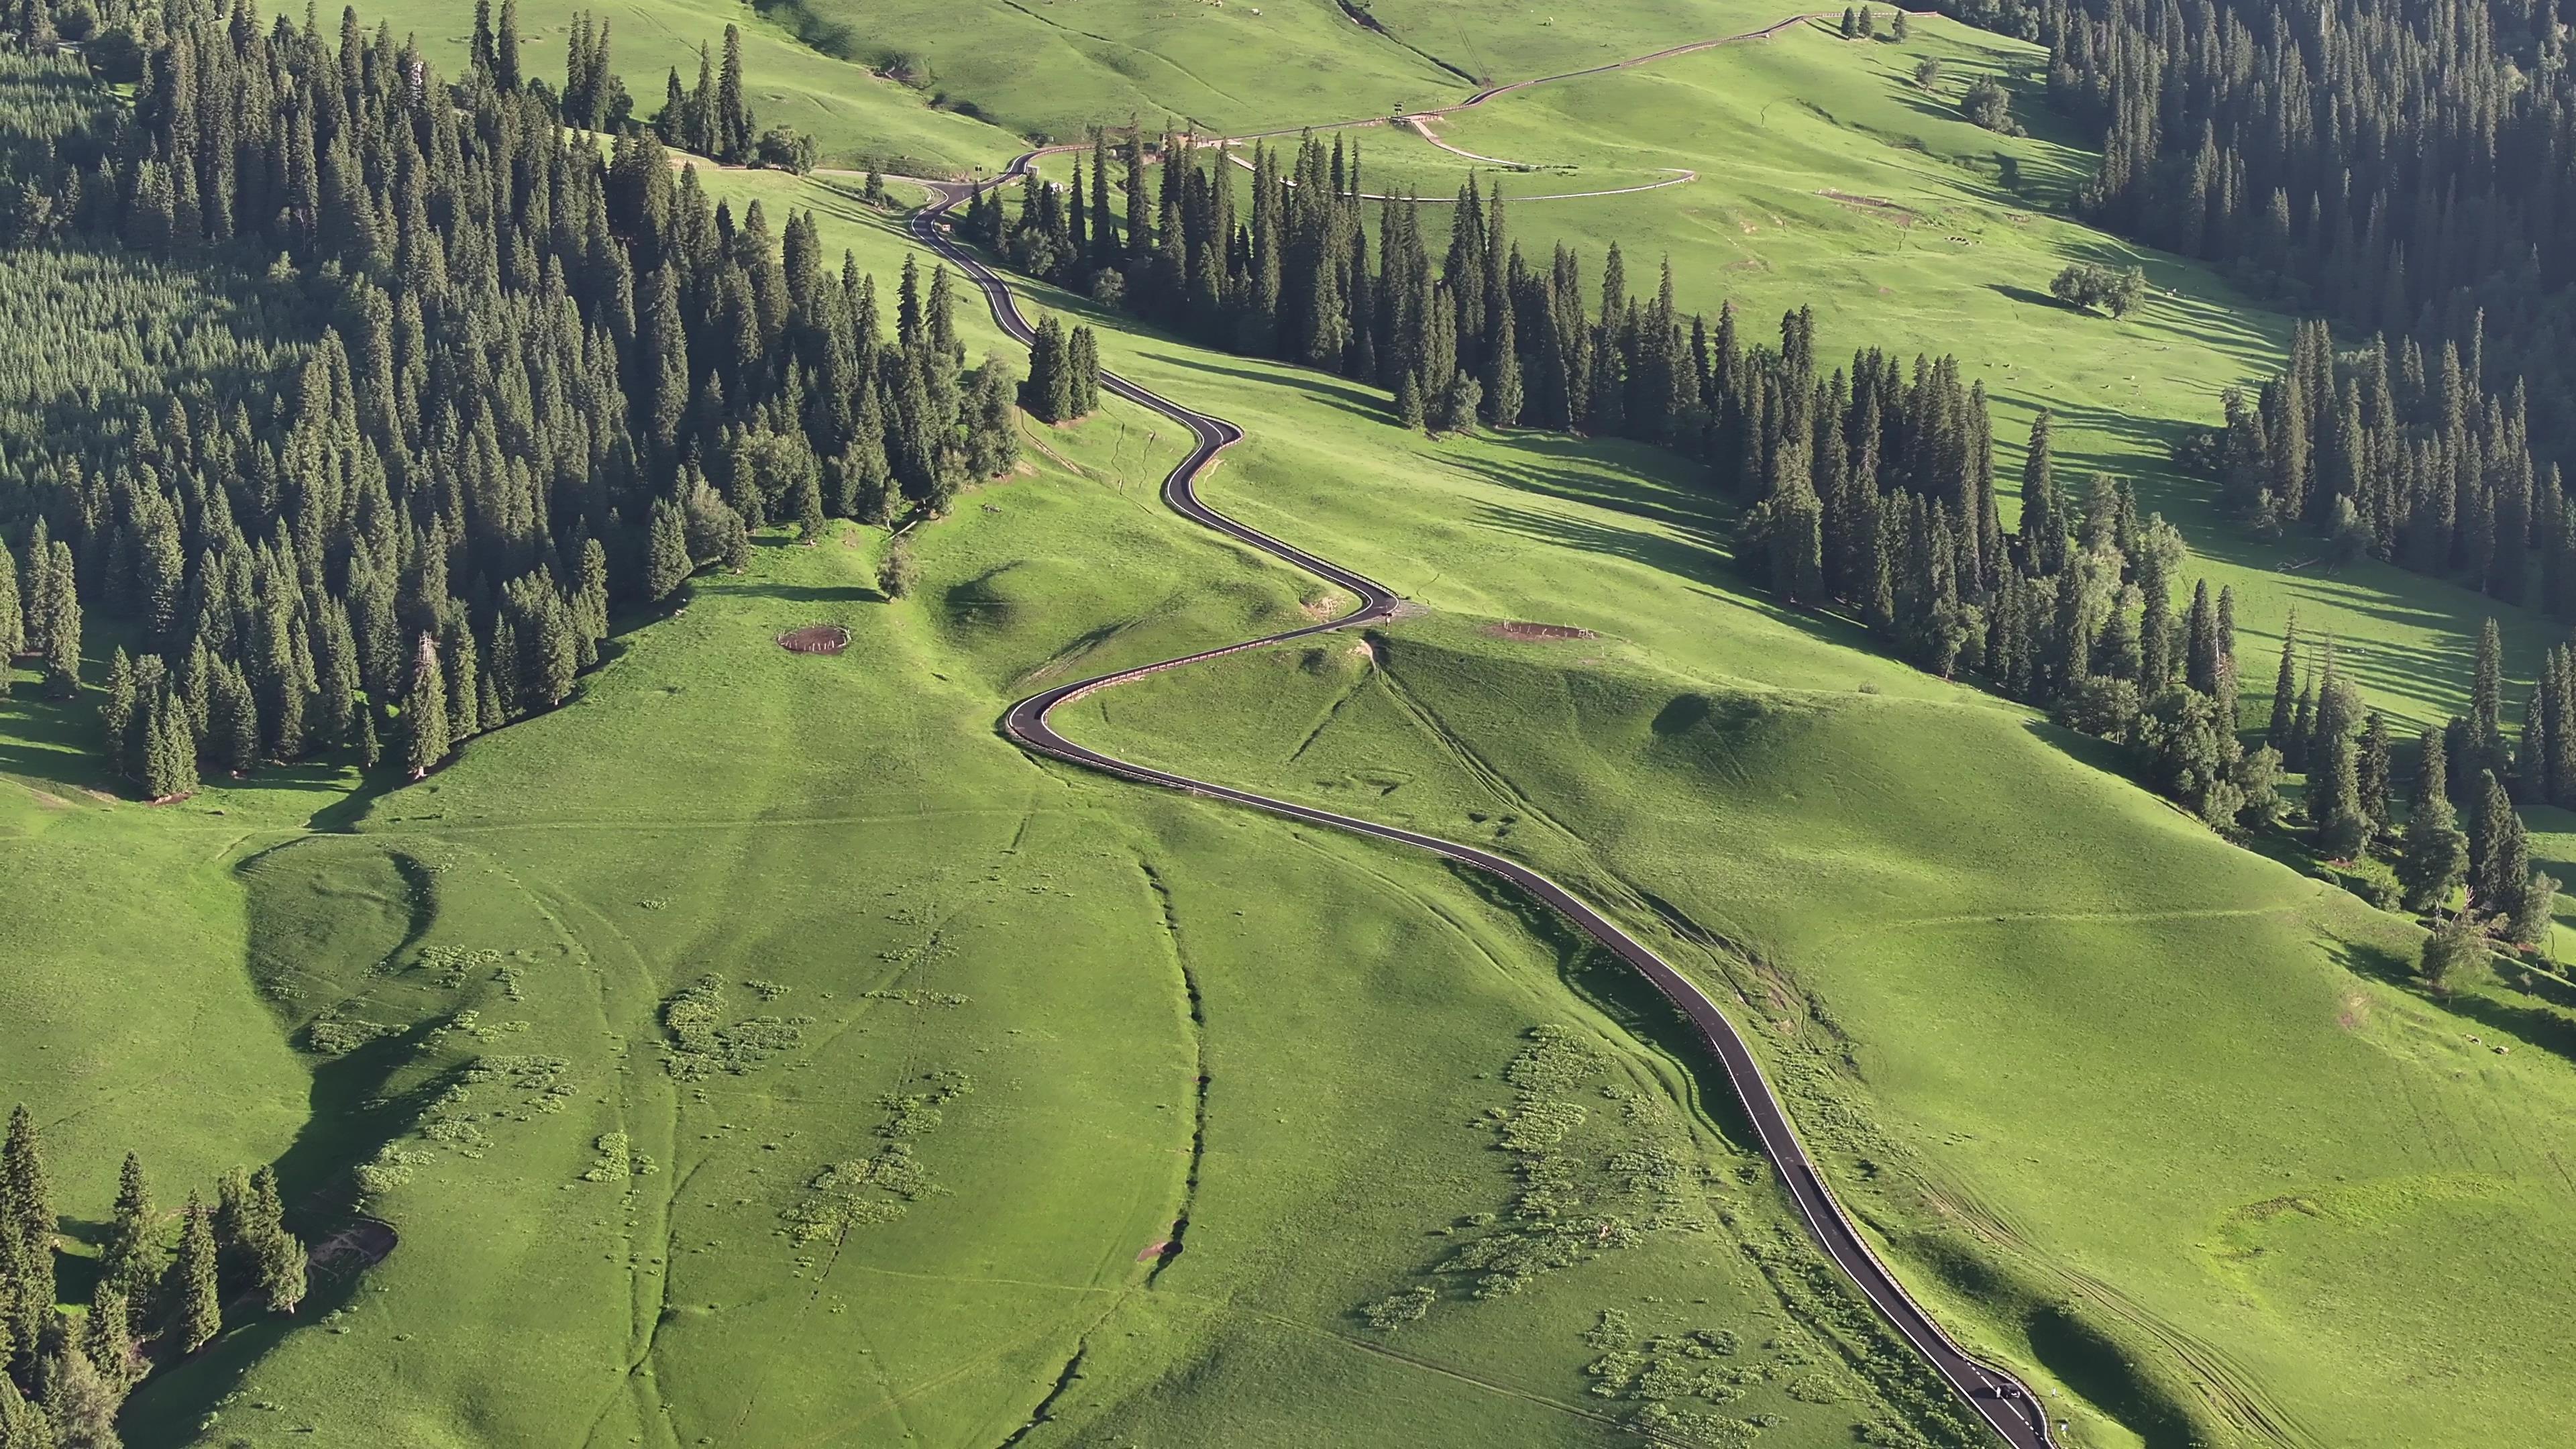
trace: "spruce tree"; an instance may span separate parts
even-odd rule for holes
[[[2470,722],[2480,755],[2473,768],[2505,774],[2509,767],[2502,726],[2503,692],[2501,639],[2495,618],[2485,619],[2476,652],[2472,686]]]
[[[2531,875],[2526,831],[2510,798],[2493,771],[2485,771],[2481,778],[2480,803],[2470,847],[2469,874],[2473,906],[2484,914],[2510,912],[2518,893],[2525,888]]]
[[[1063,326],[1055,316],[1043,317],[1032,339],[1029,373],[1021,388],[1021,405],[1030,415],[1045,423],[1060,423],[1074,416],[1072,366]]]
[[[1070,359],[1072,402],[1075,416],[1087,416],[1099,407],[1100,369],[1096,335],[1089,326],[1077,326],[1073,331],[1070,343]]]
[[[2033,420],[2023,473],[2020,538],[2029,570],[2036,576],[2045,577],[2059,573],[2066,565],[2067,529],[2060,513],[2054,486],[2050,412],[2043,408]]]
[[[651,510],[645,588],[648,600],[657,603],[670,599],[693,571],[686,524],[679,504],[668,497],[656,498]]]
[[[55,1223],[50,1183],[37,1124],[28,1107],[21,1101],[12,1111],[4,1144],[0,1142],[0,1230],[13,1230],[31,1259],[30,1270],[45,1274],[49,1290]]]
[[[2361,742],[2357,770],[2358,803],[2361,813],[2369,821],[2373,837],[2383,835],[2390,829],[2392,817],[2391,808],[2392,741],[2384,716],[2375,710],[2369,713]]]
[[[179,1249],[170,1271],[164,1295],[170,1306],[169,1339],[179,1354],[191,1354],[212,1340],[221,1330],[218,1254],[210,1214],[199,1195],[192,1191],[183,1213]]]
[[[493,73],[496,86],[505,93],[515,93],[520,89],[522,81],[516,0],[501,0],[498,26],[494,36]]]
[[[41,1409],[27,1400],[7,1373],[0,1373],[0,1449],[56,1449],[51,1427]]]
[[[259,1290],[273,1312],[292,1316],[306,1294],[307,1249],[284,1225],[281,1195],[273,1167],[264,1166],[252,1177],[249,1221],[256,1257],[256,1273]]]
[[[51,1423],[53,1449],[121,1449],[122,1442],[114,1426],[120,1397],[79,1345],[66,1332],[52,1350],[43,1372],[47,1387],[46,1410]]]
[[[137,702],[132,662],[120,645],[113,651],[101,714],[109,768],[120,774],[130,773],[137,762],[130,758],[128,744],[133,728]]]
[[[15,659],[26,648],[27,638],[15,561],[4,546],[0,546],[0,698],[7,698],[15,670]]]
[[[2294,608],[2285,627],[2265,743],[2286,756],[2291,750],[2290,735],[2293,728],[2297,686],[2296,673],[2297,626]]]
[[[101,1281],[117,1290],[138,1315],[146,1311],[164,1270],[148,1181],[137,1154],[127,1152],[120,1174],[119,1190],[100,1259]]]
[[[104,1275],[96,1282],[81,1336],[80,1347],[114,1393],[124,1393],[140,1380],[146,1367],[138,1353],[131,1325],[133,1313],[125,1292]]]
[[[411,677],[402,712],[406,741],[406,764],[411,779],[419,780],[446,757],[450,749],[449,704],[435,640],[425,631],[418,636]]]
[[[57,698],[69,699],[78,695],[83,623],[81,606],[76,593],[74,559],[68,544],[58,539],[51,544],[51,561],[47,570],[51,595],[45,623],[44,664],[50,690]]]

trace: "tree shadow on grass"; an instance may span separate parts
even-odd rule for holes
[[[1513,431],[1493,436],[1491,441],[1510,456],[1508,463],[1481,452],[1458,452],[1441,460],[1460,472],[1512,488],[1664,523],[1713,548],[1726,542],[1734,511],[1706,492],[1653,476],[1634,464],[1657,459],[1608,456],[1621,467],[1614,473],[1566,465],[1575,459],[1595,463],[1605,460],[1605,444],[1561,434]],[[1646,452],[1644,445],[1626,444],[1624,448]]]
[[[2538,998],[2517,999],[2503,993],[2522,989],[2508,983],[2522,969],[2509,963],[2485,975],[2491,976],[2446,993],[2434,990],[2416,972],[2414,962],[2384,946],[2335,937],[2327,948],[2330,957],[2356,975],[2371,978],[2435,1007],[2576,1062],[2576,1013]]]
[[[1193,372],[1213,374],[1259,384],[1267,388],[1286,387],[1350,413],[1392,425],[1393,419],[1388,403],[1354,382],[1314,369],[1278,363],[1267,369],[1232,365],[1208,360],[1213,353],[1190,356],[1148,349],[1140,354],[1146,359]]]
[[[1989,290],[1999,294],[2014,302],[2060,311],[2073,311],[2077,310],[2052,295],[2016,285],[2001,283],[1989,283]]]
[[[862,585],[829,586],[775,583],[736,584],[723,591],[727,597],[768,598],[794,602],[851,604],[888,602],[886,596],[875,588]]]

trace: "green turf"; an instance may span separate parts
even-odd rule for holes
[[[701,45],[720,58],[722,30],[729,22],[741,30],[747,99],[762,127],[783,123],[816,137],[826,166],[879,164],[891,172],[998,167],[1020,148],[1017,138],[973,116],[934,106],[928,93],[870,71],[868,55],[844,59],[819,52],[748,7],[685,0],[625,0],[606,6],[583,0],[526,0],[518,6],[523,72],[560,91],[564,77],[565,42],[575,13],[586,11],[610,26],[612,64],[633,98],[638,121],[650,118],[663,104],[668,74],[676,68],[684,87],[694,85]],[[467,63],[475,8],[471,0],[406,0],[363,15],[368,22],[387,19],[398,33],[415,33],[432,62],[450,75],[463,73]]]
[[[934,94],[967,106],[1018,134],[1062,140],[1079,138],[1089,126],[1140,120],[1149,130],[1170,123],[1205,133],[1235,134],[1376,115],[1464,99],[1475,83],[1400,45],[1362,29],[1328,0],[1021,0],[962,6],[929,0],[860,5],[850,0],[804,0],[801,9],[824,23],[849,26],[855,55],[875,65],[901,64]]]
[[[2507,1246],[2548,1232],[2576,1197],[2550,1126],[2576,1104],[2568,1019],[2502,987],[2441,1010],[2402,981],[2415,932],[2338,891],[2254,859],[2092,765],[2060,735],[1973,696],[1912,698],[1804,664],[1756,600],[1697,598],[1691,582],[1624,559],[1581,558],[1589,588],[1547,568],[1584,544],[1514,538],[1504,494],[1468,457],[1416,472],[1448,501],[1484,504],[1496,612],[1612,627],[1601,641],[1507,643],[1449,616],[1391,630],[1375,664],[1339,650],[1253,656],[1085,701],[1075,734],[1121,753],[1456,837],[1486,840],[1563,873],[1649,930],[1668,915],[1736,947],[1703,952],[1662,933],[1752,1023],[1830,1171],[1921,1280],[2005,1352],[2150,1432],[2165,1415],[2215,1435],[2248,1434],[2248,1422],[2203,1395],[2228,1393],[2321,1442],[2496,1443],[2544,1432],[2554,1355],[2492,1345],[2499,1305],[2543,1343],[2576,1326],[2576,1283]],[[1635,623],[1664,611],[1699,625],[1697,647],[1649,646]],[[2080,1345],[2092,1333],[2141,1366],[2116,1383]],[[2402,1359],[2464,1391],[2429,1397],[2386,1369]],[[2100,1423],[2083,1442],[2130,1442]]]
[[[1697,184],[1620,197],[1529,204],[1511,212],[1514,234],[1534,257],[1563,239],[1587,254],[1587,284],[1597,287],[1602,248],[1621,244],[1632,290],[1652,287],[1659,258],[1671,257],[1681,305],[1709,312],[1730,298],[1754,336],[1767,335],[1783,309],[1812,305],[1828,362],[1864,346],[1956,355],[1993,400],[2007,525],[2014,518],[2022,441],[2039,406],[2054,410],[2059,477],[2103,469],[2133,480],[2143,505],[2181,526],[2193,553],[2183,572],[2235,587],[2249,679],[2262,686],[2291,608],[2312,639],[2330,635],[2374,705],[2417,727],[2463,710],[2478,622],[2492,612],[2505,627],[2510,672],[2526,680],[2558,626],[2438,581],[2372,562],[2329,573],[2310,539],[2266,547],[2217,513],[2209,485],[2172,474],[2165,452],[2182,430],[2214,424],[2225,386],[2249,386],[2278,369],[2290,325],[2199,265],[2136,249],[2052,213],[2093,162],[2040,106],[2042,49],[1924,17],[1907,45],[1843,43],[1822,23],[1622,72],[1514,93],[1440,123],[1443,140],[1481,154],[1577,168],[1685,167],[1701,173]],[[2055,271],[2079,259],[2143,264],[2153,288],[2147,304],[2123,322],[2067,310],[2045,294]],[[1998,138],[1956,115],[1958,92],[1979,73],[2008,77],[2031,136]],[[1938,57],[1948,72],[1933,98],[1911,84],[1916,59]],[[1553,178],[1502,177],[1505,193],[1567,190]],[[2019,161],[2023,193],[2002,189],[1998,156]],[[1390,131],[1365,132],[1390,162],[1403,153]],[[1446,207],[1425,214],[1435,239],[1445,225]]]

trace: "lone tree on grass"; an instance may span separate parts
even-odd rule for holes
[[[2437,991],[2446,992],[2461,981],[2470,970],[2488,958],[2488,948],[2477,917],[2465,910],[2437,922],[2420,949],[2418,974]]]
[[[1930,92],[1938,85],[1943,73],[1943,68],[1937,59],[1927,57],[1919,60],[1913,72],[1913,80],[1917,87]]]
[[[877,570],[877,583],[880,590],[890,601],[905,598],[913,591],[918,579],[918,567],[911,550],[909,539],[900,536],[892,540]]]
[[[1909,39],[1911,31],[1908,13],[1903,8],[1893,8],[1891,35],[1894,40],[1901,43]]]
[[[1960,109],[1964,116],[1980,127],[2003,136],[2019,135],[2021,129],[2010,114],[2011,95],[2007,89],[1991,78],[1980,77],[1968,86],[1961,100]]]
[[[2052,281],[2051,292],[2058,299],[2080,310],[2099,308],[2114,318],[2123,317],[2145,296],[2146,282],[2142,268],[2135,266],[2119,269],[2092,263],[2077,263],[2064,268]]]

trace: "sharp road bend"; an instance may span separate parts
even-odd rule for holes
[[[1028,750],[1107,773],[1426,851],[1500,877],[1556,911],[1647,979],[1690,1020],[1724,1069],[1759,1140],[1816,1241],[1893,1327],[2005,1443],[2017,1449],[2052,1449],[2046,1415],[2035,1395],[2010,1373],[1970,1356],[1911,1297],[1859,1234],[1810,1160],[1745,1040],[1706,992],[1588,903],[1526,865],[1472,846],[1188,777],[1102,754],[1060,735],[1048,719],[1055,708],[1101,690],[1207,660],[1389,619],[1399,601],[1392,591],[1365,576],[1225,516],[1200,500],[1194,483],[1222,451],[1245,436],[1232,422],[1193,410],[1104,371],[1103,389],[1189,428],[1196,446],[1164,479],[1163,500],[1193,522],[1302,568],[1357,597],[1357,608],[1333,620],[1061,685],[1015,703],[1002,718],[1004,733]],[[1000,329],[1025,346],[1035,335],[1004,279],[948,235],[940,222],[947,211],[973,194],[973,183],[931,182],[936,198],[909,222],[914,238],[957,266],[979,287]],[[1001,180],[1015,179],[1032,165],[1039,152],[1020,156]]]

